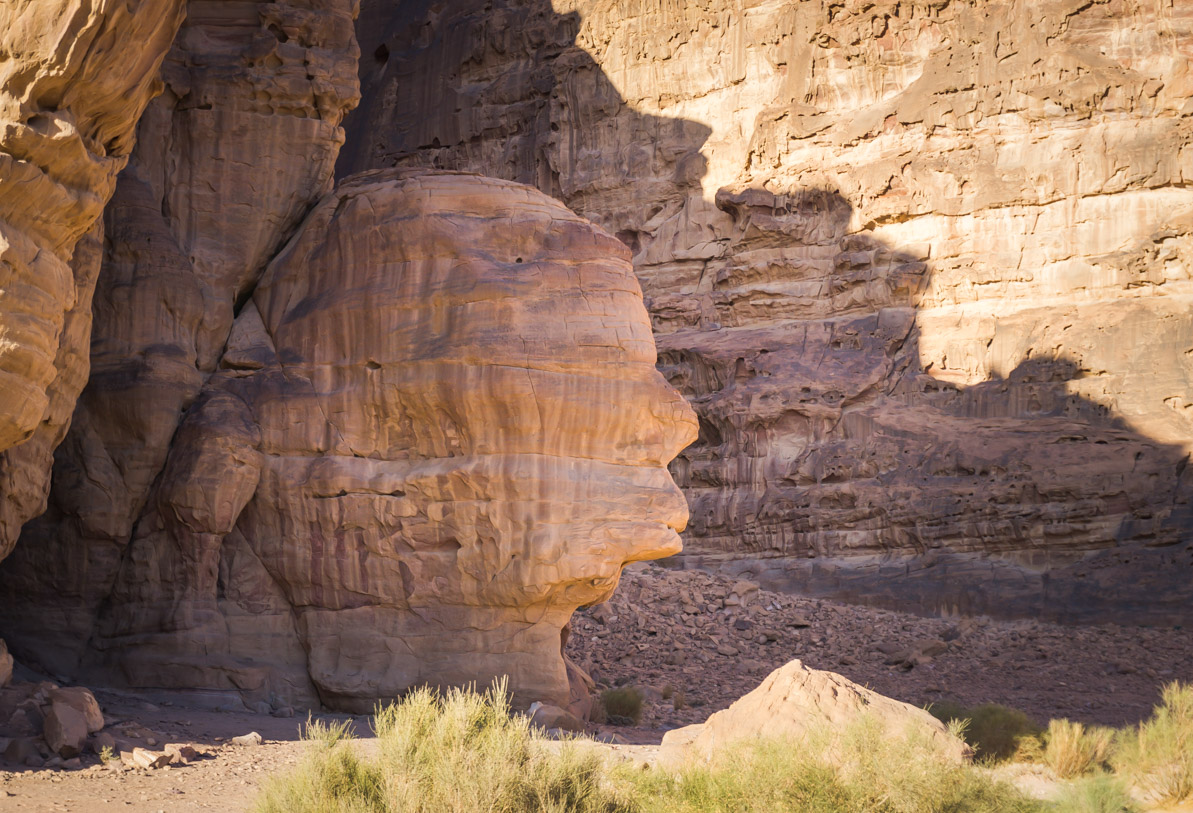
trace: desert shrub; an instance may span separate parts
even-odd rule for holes
[[[925,739],[914,737],[893,738],[872,721],[864,720],[846,730],[842,736],[812,735],[799,745],[781,741],[753,741],[725,749],[710,762],[691,762],[675,772],[661,767],[643,771],[619,767],[643,813],[775,813],[782,810],[803,813],[927,813],[961,811],[969,813],[1025,813],[1044,809],[1040,804],[1027,799],[1009,785],[995,781],[983,771],[942,758]]]
[[[384,776],[380,769],[362,760],[352,746],[352,736],[349,720],[335,725],[309,721],[303,737],[311,743],[312,749],[301,769],[283,777],[271,779],[265,786],[258,809],[264,813],[385,813],[387,809],[384,797]]]
[[[1160,802],[1179,802],[1193,797],[1193,685],[1173,682],[1163,688],[1161,703],[1154,710],[1152,716],[1135,728],[1128,728],[1118,734],[1112,760],[1115,770]]]
[[[605,757],[593,744],[581,741],[551,742],[540,738],[521,715],[512,714],[502,686],[484,693],[416,691],[397,704],[378,710],[375,719],[376,749],[367,757],[353,740],[348,725],[307,724],[310,751],[299,769],[269,781],[258,802],[257,813],[664,813],[778,813],[783,810],[808,813],[1035,813],[1044,809],[980,770],[942,758],[925,738],[892,738],[867,719],[843,731],[813,733],[800,743],[755,741],[726,749],[714,760],[675,768],[660,766],[646,768]]]
[[[1042,729],[1023,712],[998,704],[985,704],[974,707],[966,707],[956,703],[946,701],[932,705],[927,710],[944,723],[957,720],[968,721],[962,735],[964,739],[974,750],[975,759],[999,761],[1010,759],[1026,747],[1031,748],[1030,742],[1041,733]]]
[[[671,696],[673,709],[677,711],[682,710],[686,707],[686,695],[682,690],[678,690]]]
[[[1134,813],[1138,810],[1121,779],[1105,774],[1093,776],[1073,781],[1064,785],[1049,813]]]
[[[1053,719],[1044,735],[1043,761],[1061,778],[1067,779],[1081,776],[1106,765],[1114,738],[1114,730],[1101,727],[1086,727],[1082,723]]]
[[[299,769],[269,782],[257,807],[259,813],[477,813],[627,813],[633,809],[605,779],[604,759],[591,744],[571,742],[549,743],[534,736],[526,717],[511,714],[503,684],[484,692],[449,690],[443,697],[431,690],[417,690],[397,704],[378,709],[374,722],[377,744],[376,758],[360,758],[345,730],[328,731],[308,726],[307,738],[312,740],[312,751]]]
[[[642,713],[643,695],[637,688],[630,686],[608,689],[601,694],[601,704],[610,723],[625,725],[636,724],[640,721]]]

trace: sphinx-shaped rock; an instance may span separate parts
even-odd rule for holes
[[[3,4],[0,13],[0,217],[0,453],[0,560],[9,553],[24,522],[44,509],[53,449],[62,440],[76,399],[87,378],[87,348],[102,232],[95,225],[133,148],[135,126],[148,102],[159,91],[158,68],[180,23],[184,4],[179,0],[40,0]],[[76,244],[90,232],[89,244],[76,251]]]
[[[688,508],[665,466],[696,434],[694,414],[657,371],[649,320],[624,245],[531,187],[463,173],[373,172],[350,179],[319,204],[269,268],[237,319],[219,367],[182,424],[99,627],[100,655],[132,684],[237,690],[251,699],[319,700],[333,707],[363,711],[416,685],[482,684],[507,674],[517,702],[572,705],[567,666],[561,654],[561,632],[575,609],[608,598],[625,563],[678,553]]]
[[[312,206],[331,186],[332,169],[343,137],[339,122],[358,99],[354,28],[355,0],[289,0],[285,2],[195,2],[161,68],[166,89],[147,109],[138,128],[138,145],[104,216],[106,235],[102,277],[95,294],[90,376],[55,464],[54,486],[46,513],[25,527],[20,544],[0,579],[0,624],[10,630],[17,655],[60,675],[75,670],[99,605],[112,586],[124,550],[163,464],[179,421],[215,368],[237,311],[267,264]],[[69,417],[73,396],[63,410]]]

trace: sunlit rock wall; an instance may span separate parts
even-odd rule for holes
[[[9,631],[16,656],[60,674],[71,675],[91,634],[97,608],[111,591],[120,563],[182,417],[215,369],[237,312],[270,259],[332,183],[332,170],[343,135],[338,123],[358,99],[354,27],[355,0],[292,0],[286,3],[189,0],[184,23],[161,69],[165,90],[148,108],[137,129],[138,145],[106,211],[102,269],[92,311],[91,376],[75,410],[70,431],[57,453],[48,511],[25,527],[16,550],[0,571],[0,627]],[[98,264],[99,244],[80,258]]]
[[[0,229],[0,560],[10,553],[23,523],[45,509],[54,448],[63,440],[77,396],[87,379],[92,296],[98,274],[103,232],[98,219],[133,148],[135,127],[147,103],[160,89],[157,70],[182,19],[182,0],[136,0],[132,2],[64,0],[15,0],[0,7]]]

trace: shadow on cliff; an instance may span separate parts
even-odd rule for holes
[[[692,508],[689,542],[688,562],[730,567],[775,586],[908,609],[1093,620],[1131,611],[1138,620],[1163,621],[1193,605],[1180,541],[1193,538],[1192,484],[1185,453],[1134,431],[1105,407],[1073,392],[1073,382],[1091,373],[1075,359],[1053,354],[1024,358],[1010,373],[965,388],[935,377],[920,353],[919,303],[932,275],[927,252],[887,245],[853,222],[853,205],[833,189],[723,189],[703,202],[707,124],[633,112],[592,56],[576,44],[581,17],[556,11],[548,0],[401,0],[396,5],[365,0],[360,19],[362,105],[348,117],[337,175],[399,164],[470,170],[531,184],[616,232],[641,261],[650,246],[685,228],[688,203],[702,201],[701,224],[715,250],[662,263],[663,273],[691,276],[681,295],[651,295],[662,369],[698,410],[702,434],[671,467]],[[868,562],[864,567],[819,566],[835,556]]]
[[[933,273],[922,248],[910,253],[851,226],[854,208],[834,189],[801,189],[787,195],[749,189],[718,192],[716,204],[734,218],[727,256],[766,258],[727,263],[704,294],[692,332],[659,335],[661,368],[697,409],[702,433],[672,467],[692,506],[691,534],[704,544],[687,555],[687,562],[758,579],[768,587],[898,609],[1095,623],[1129,618],[1136,623],[1168,624],[1191,617],[1193,549],[1179,544],[1193,539],[1193,483],[1185,451],[1138,433],[1108,407],[1074,392],[1076,382],[1095,373],[1064,353],[1028,356],[1008,374],[963,387],[934,376],[922,350],[918,312]],[[762,313],[788,330],[737,327]],[[765,474],[742,473],[742,461],[765,460]],[[748,486],[727,503],[718,492],[730,484]],[[743,530],[755,546],[741,556]],[[721,342],[726,332],[738,331],[737,342]],[[805,295],[811,282],[819,293],[811,300]]]
[[[361,52],[361,103],[345,120],[346,141],[336,167],[337,178],[369,169],[408,165],[471,171],[532,185],[592,219],[610,221],[611,210],[637,210],[639,222],[657,215],[669,203],[698,191],[708,163],[700,151],[713,130],[693,120],[631,112],[615,86],[591,56],[576,44],[582,18],[577,12],[557,13],[549,0],[467,0],[450,4],[434,0],[362,3],[357,29]],[[631,195],[617,178],[636,178]]]

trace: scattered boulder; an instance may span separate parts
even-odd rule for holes
[[[528,713],[531,723],[535,726],[546,730],[557,729],[569,732],[584,732],[584,723],[575,716],[564,709],[554,705],[536,702],[530,706]]]
[[[53,752],[64,758],[73,757],[81,753],[86,743],[89,732],[87,716],[84,712],[64,702],[54,702],[46,715],[44,725],[44,735],[46,743]]]
[[[4,751],[4,757],[8,762],[19,765],[26,765],[32,767],[40,767],[43,763],[40,752],[34,739],[29,737],[20,737],[10,740]]]
[[[715,713],[704,723],[673,730],[664,735],[660,755],[668,761],[681,761],[690,755],[705,757],[735,741],[764,737],[788,737],[797,741],[826,726],[838,731],[867,716],[875,720],[892,736],[904,736],[916,731],[925,735],[942,756],[959,762],[969,756],[969,749],[962,741],[950,735],[944,725],[922,709],[894,700],[862,687],[835,673],[811,669],[795,660],[774,671],[754,690],[733,703],[728,709]]]
[[[13,659],[11,655],[8,651],[7,644],[0,638],[0,687],[7,686],[11,681],[13,670]]]
[[[52,705],[63,704],[70,706],[84,715],[88,733],[95,733],[104,728],[104,719],[98,703],[90,690],[84,687],[52,688],[48,693],[48,699]]]
[[[229,744],[240,746],[260,746],[264,741],[263,737],[258,733],[254,731],[247,734],[234,737],[229,740]]]

